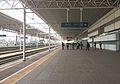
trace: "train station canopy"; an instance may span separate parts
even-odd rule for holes
[[[119,0],[22,0],[23,3],[32,10],[38,15],[44,19],[47,23],[51,25],[53,29],[59,33],[64,39],[70,38],[74,38],[82,33],[92,25],[103,16],[107,13],[114,8],[119,6],[120,2]],[[72,28],[73,29],[66,28],[62,28],[60,24],[64,22],[75,22],[73,23],[82,22],[86,22],[88,23],[88,27],[84,28],[74,28],[76,29]]]
[[[11,17],[0,12],[0,29],[3,30],[13,32],[13,31],[19,33],[20,33],[20,28],[22,31],[22,27],[23,23],[20,21]],[[33,36],[37,36],[37,32],[38,33],[38,37],[43,37],[42,33],[45,33],[31,26],[27,25],[26,29],[27,27],[26,32],[26,34]],[[47,38],[49,36],[47,34],[43,34],[46,35]]]
[[[13,30],[17,32],[19,32],[21,27],[22,27],[22,22],[19,21],[11,17],[0,12],[0,28],[2,29],[6,29]]]

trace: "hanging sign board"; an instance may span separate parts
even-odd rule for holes
[[[70,22],[63,22],[65,23],[61,23],[61,27],[70,28],[79,28],[88,27],[88,22],[76,22],[78,23]]]
[[[6,37],[6,35],[0,35],[0,37]]]
[[[25,39],[28,39],[28,37],[25,37]],[[20,38],[23,39],[23,37]]]

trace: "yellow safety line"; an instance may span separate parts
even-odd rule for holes
[[[22,69],[10,76],[6,78],[1,81],[0,80],[0,84],[14,84],[19,80],[32,71],[44,62],[46,61],[51,57],[56,56],[54,54],[60,50],[58,49],[54,51],[49,54],[34,62],[28,66]]]

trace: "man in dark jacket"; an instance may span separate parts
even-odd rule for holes
[[[88,50],[89,51],[90,44],[87,42],[86,51]]]

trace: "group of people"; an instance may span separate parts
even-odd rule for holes
[[[85,46],[83,46],[83,43],[82,42],[78,43],[80,42],[74,43],[75,42],[71,43],[66,43],[66,46],[65,43],[62,42],[62,48],[64,51],[65,47],[68,49],[81,49],[82,51],[83,47],[85,48]],[[86,51],[89,51],[90,45],[89,41],[88,43],[87,41],[86,46]],[[99,46],[100,44],[100,49],[102,49],[102,43],[100,41]],[[96,51],[96,42],[94,42],[94,47]]]
[[[79,42],[75,43],[74,42],[70,45],[72,45],[72,49],[75,49],[76,46],[76,49],[82,49],[83,47],[83,43],[82,42],[78,43]],[[69,48],[68,46],[67,50]],[[69,44],[68,45],[69,47]]]
[[[99,42],[100,49],[102,49],[102,42]],[[96,51],[96,42],[94,42],[94,47]]]
[[[81,50],[83,45],[82,43],[76,43],[72,42],[74,43],[66,43],[66,47],[68,49],[72,48],[73,49],[77,48],[75,49],[79,49],[81,45]],[[62,41],[62,49],[64,49],[65,47],[65,45]]]
[[[78,43],[80,42],[74,43],[75,42],[71,43],[66,43],[66,46],[62,41],[62,49],[65,49],[65,45],[67,49],[81,49],[82,51],[83,47],[84,47],[82,42]],[[90,44],[87,42],[86,50],[89,50]]]

